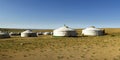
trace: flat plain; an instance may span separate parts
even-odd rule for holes
[[[0,39],[0,60],[120,60],[120,28],[105,28],[105,31],[107,34],[103,36],[81,36],[81,29],[77,29],[78,35],[79,33],[78,37],[54,37],[51,35],[41,35],[37,37],[29,37],[23,38],[19,36],[13,36],[10,38]],[[2,31],[11,31],[20,32],[24,30],[9,30],[6,29]],[[52,32],[52,30],[34,30],[35,32],[42,31],[48,31]]]

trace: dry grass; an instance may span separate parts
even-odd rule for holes
[[[82,37],[79,33],[79,37],[53,37],[49,35],[47,36],[40,35],[39,37],[22,38],[20,37],[19,36],[5,39],[0,39],[0,60],[120,60],[120,29],[114,29],[110,28],[112,29],[105,29],[108,34],[108,35],[103,36],[87,37]],[[82,31],[80,30],[76,30],[80,33]]]

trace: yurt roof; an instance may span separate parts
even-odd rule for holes
[[[85,29],[83,30],[102,30],[94,27],[95,26],[91,26]]]
[[[61,27],[57,29],[53,30],[56,31],[76,31],[74,29],[67,27],[69,26],[64,26],[62,27]]]
[[[21,33],[33,33],[32,30],[27,30],[25,31]]]

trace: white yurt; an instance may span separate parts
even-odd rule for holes
[[[21,33],[21,37],[37,37],[37,33],[32,32],[32,30],[27,30]]]
[[[90,26],[92,27],[89,27],[85,29],[82,30],[82,35],[91,36],[99,36],[104,35],[105,31],[103,29],[95,28],[94,26]]]
[[[9,33],[1,32],[0,30],[0,38],[10,38],[10,37]]]
[[[44,32],[43,35],[50,35],[50,32]]]
[[[64,25],[64,26],[54,30],[53,32],[53,36],[67,36],[65,37],[72,36],[70,37],[74,36],[77,36],[77,31],[76,33],[75,29],[69,28],[69,27]]]
[[[37,32],[37,35],[43,35],[43,32]]]
[[[53,32],[50,32],[50,35],[53,35]]]
[[[17,36],[21,34],[14,32],[10,32],[9,35],[12,36]]]

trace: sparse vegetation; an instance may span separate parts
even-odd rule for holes
[[[41,35],[37,37],[32,37],[22,38],[19,36],[13,36],[10,38],[0,39],[0,60],[13,60],[13,58],[17,60],[21,59],[22,60],[25,58],[29,58],[29,60],[35,60],[35,59],[36,58],[36,60],[39,59],[40,60],[55,60],[59,59],[66,60],[77,60],[79,57],[79,60],[90,60],[88,59],[95,60],[112,60],[110,59],[116,60],[120,59],[119,54],[120,56],[120,29],[112,29],[108,28],[110,29],[105,29],[105,30],[108,35],[100,36],[93,36],[95,37],[89,36],[81,36],[81,30],[78,29],[77,31],[79,34],[79,36],[77,37],[53,37],[50,35],[45,35],[47,36]],[[42,30],[33,30],[36,32]],[[53,31],[51,30],[44,30],[47,31]],[[9,30],[7,30],[5,31],[9,31]],[[31,54],[33,55],[28,55]],[[36,57],[33,58],[31,57]],[[14,29],[13,31],[15,31]],[[16,31],[18,31],[17,29]],[[7,59],[4,59],[5,58]]]

